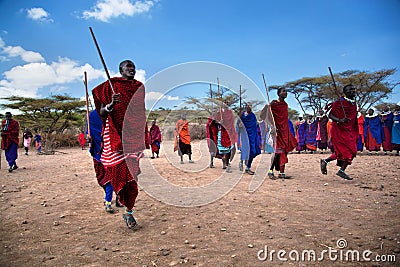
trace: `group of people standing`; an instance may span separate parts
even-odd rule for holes
[[[393,113],[387,105],[381,114],[374,108],[369,109],[365,116],[360,112],[357,113],[358,134],[357,141],[357,151],[361,152],[365,149],[370,152],[367,154],[377,153],[383,149],[385,155],[395,150],[399,156],[400,144],[400,137],[398,121],[399,121],[400,106],[397,105]],[[331,130],[333,121],[329,118],[327,114],[321,111],[318,117],[308,116],[306,120],[301,117],[296,122],[296,137],[298,144],[296,147],[296,152],[307,151],[314,154],[317,150],[324,151],[328,149],[333,149],[331,139]]]
[[[393,113],[387,105],[384,110],[384,111],[379,114],[375,108],[369,109],[365,117],[361,113],[359,117],[359,121],[360,137],[358,141],[358,150],[362,152],[364,145],[369,154],[373,152],[377,153],[383,149],[385,155],[389,152],[396,151],[396,155],[399,155],[400,147],[400,103],[397,103]]]
[[[18,158],[19,136],[19,132],[20,128],[19,122],[13,118],[11,112],[5,112],[5,118],[1,124],[1,149],[5,151],[6,160],[9,166],[8,170],[10,173],[19,168],[16,163],[16,161]],[[28,128],[25,128],[23,134],[23,144],[25,151],[25,155],[28,155],[29,149],[31,145],[32,138],[34,138],[35,144],[36,149],[38,153],[41,153],[41,135],[37,132],[34,137],[32,133]]]

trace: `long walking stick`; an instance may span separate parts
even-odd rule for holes
[[[262,74],[262,78],[263,78],[264,85],[266,92],[268,104],[268,108],[269,112],[271,115],[272,121],[275,127],[275,123],[274,118],[272,114],[271,106],[270,105],[269,90],[266,84],[266,82],[264,74]]]
[[[340,104],[345,118],[347,117],[345,111],[344,107],[341,100],[341,97],[337,88],[336,84],[332,71],[330,67],[328,67],[330,74],[331,77],[334,85],[334,90],[339,99]]]
[[[213,97],[212,86],[210,82],[210,91],[211,105],[211,116],[213,116],[213,111],[214,113],[213,108]]]
[[[110,76],[106,65],[103,57],[98,44],[92,29],[90,26],[89,29],[91,33],[93,39],[99,55],[104,69],[106,73],[107,77],[108,80],[113,93],[114,95],[115,93],[115,92],[113,84],[112,84]]]
[[[87,128],[89,140],[91,138],[90,127],[89,104],[89,99],[88,86],[87,73],[85,70],[84,75],[85,80],[84,80],[86,96],[86,110],[87,124]],[[89,147],[91,145],[90,141],[89,143]]]
[[[219,105],[220,117],[220,121],[222,121],[222,93],[221,95],[220,89],[219,78],[217,78],[218,90],[218,97],[220,98],[219,101]]]

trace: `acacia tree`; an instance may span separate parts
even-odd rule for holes
[[[83,126],[85,122],[84,117],[85,112],[83,108],[86,102],[79,99],[63,95],[55,95],[47,98],[40,99],[15,96],[8,97],[3,99],[8,101],[8,103],[0,105],[0,107],[9,109],[18,110],[20,114],[15,116],[21,126],[33,129],[36,132],[41,132],[43,135],[44,151],[52,151],[54,147],[54,141],[58,135],[62,134],[65,130],[73,127],[78,128]]]
[[[390,69],[386,70],[381,70],[373,72],[350,70],[333,75],[338,89],[336,90],[330,75],[310,78],[311,77],[304,78],[281,85],[275,85],[270,87],[276,89],[283,86],[288,89],[288,91],[292,93],[305,114],[310,108],[315,115],[317,111],[323,109],[325,105],[337,99],[342,93],[342,88],[347,84],[353,84],[357,89],[356,101],[360,110],[366,110],[375,105],[379,105],[392,94],[395,87],[400,84],[400,81],[393,81],[389,79],[396,71],[396,69]]]
[[[246,101],[247,96],[246,95],[246,89],[242,89],[242,95],[240,96],[232,90],[228,88],[221,86],[219,91],[215,88],[210,88],[206,93],[206,98],[202,99],[197,98],[193,97],[188,97],[187,103],[190,104],[195,105],[198,109],[206,111],[211,116],[215,110],[223,106],[226,102],[230,103],[229,108],[233,110],[237,114],[239,114],[241,109],[243,110],[245,103],[250,104],[254,110],[264,102],[260,100],[250,100]],[[239,107],[241,103],[242,107]]]

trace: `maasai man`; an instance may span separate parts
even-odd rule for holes
[[[270,106],[266,105],[262,110],[260,115],[261,119],[265,120],[267,115],[269,115],[268,109],[270,108],[273,118],[274,123],[275,121],[276,141],[275,154],[272,160],[268,175],[271,179],[275,179],[273,169],[279,171],[278,178],[290,178],[285,175],[285,166],[288,161],[288,153],[294,149],[297,145],[296,137],[290,132],[288,120],[289,116],[288,111],[288,105],[285,101],[287,96],[287,92],[285,88],[280,87],[277,91],[278,96],[278,100],[273,100],[270,104]]]
[[[152,125],[150,129],[150,143],[151,145],[152,157],[150,158],[154,159],[154,153],[155,153],[157,158],[159,158],[159,154],[160,146],[162,140],[161,133],[160,129],[158,125],[156,125],[156,119],[154,119],[152,123]]]
[[[25,153],[25,155],[28,155],[29,148],[31,143],[31,141],[33,137],[33,135],[31,131],[27,128],[24,129],[23,137]]]
[[[92,110],[89,115],[90,127],[90,136],[89,140],[90,144],[90,148],[89,151],[93,159],[94,168],[98,184],[103,188],[105,194],[104,201],[105,207],[105,211],[109,213],[113,213],[116,211],[112,206],[113,188],[110,181],[110,177],[105,175],[106,171],[104,166],[101,162],[101,153],[102,135],[101,137],[102,129],[102,122],[101,118],[98,114],[97,110]],[[118,203],[118,201],[115,202]]]
[[[82,150],[84,150],[85,149],[86,139],[83,131],[82,130],[78,136],[78,141],[80,144]]]
[[[261,154],[260,143],[260,139],[258,133],[259,127],[257,121],[256,115],[252,111],[251,105],[247,104],[244,112],[242,113],[240,118],[246,132],[247,138],[241,140],[242,147],[241,152],[241,158],[239,168],[241,170],[243,170],[243,166],[242,155],[246,165],[245,173],[254,176],[255,172],[251,170],[251,165],[254,159],[257,155]],[[243,137],[243,134],[240,135]],[[243,129],[240,130],[243,131]]]
[[[392,141],[393,149],[397,151],[396,155],[399,156],[400,146],[400,102],[398,102],[395,108],[394,113],[392,132]]]
[[[114,93],[108,81],[101,84],[92,90],[95,106],[97,111],[101,117],[103,122],[103,151],[101,156],[101,160],[106,170],[105,179],[110,181],[113,188],[118,197],[119,202],[126,207],[126,211],[123,217],[128,228],[132,229],[136,227],[137,223],[132,213],[138,193],[138,187],[137,180],[140,173],[139,160],[143,155],[143,151],[145,148],[145,139],[144,132],[146,120],[144,96],[145,98],[145,89],[142,83],[134,79],[136,72],[135,64],[129,60],[125,60],[120,63],[119,68],[122,77],[115,77],[110,79],[115,91]]]
[[[375,151],[377,155],[380,150],[382,142],[383,141],[381,120],[378,113],[375,108],[370,108],[365,118],[364,127],[364,135],[365,145],[366,149],[370,152],[367,154],[371,155],[373,150],[374,151]]]
[[[363,114],[360,112],[359,111],[357,116],[358,124],[358,130],[357,147],[357,151],[363,152],[364,142],[364,122],[365,122]]]
[[[302,118],[304,117],[298,117],[298,121],[296,121],[296,139],[297,141],[296,152],[297,150],[300,155],[301,151],[306,151],[306,127],[307,125],[305,119]]]
[[[5,156],[7,161],[9,165],[9,173],[19,168],[16,163],[18,156],[19,133],[19,123],[12,118],[12,114],[9,112],[5,112],[5,120],[2,121],[1,130],[1,138],[2,136],[1,145],[1,149],[5,151]]]
[[[218,124],[211,115],[206,124],[206,133],[207,143],[210,155],[210,163],[209,167],[211,168],[215,168],[214,163],[214,159],[218,154],[217,144],[218,136]]]
[[[183,157],[184,154],[187,154],[189,158],[189,163],[194,163],[194,162],[191,158],[192,153],[191,146],[190,132],[189,128],[189,124],[186,118],[185,114],[181,114],[181,118],[177,121],[174,133],[175,138],[174,147],[174,152],[177,151],[181,159],[181,164],[184,164]]]
[[[309,115],[306,124],[306,147],[309,152],[314,154],[317,148],[317,123],[313,116],[311,115]]]
[[[207,137],[209,141],[209,149],[211,150],[210,146],[216,145],[212,147],[215,151],[215,157],[222,159],[223,167],[221,168],[226,169],[226,172],[230,173],[231,171],[230,162],[236,150],[235,144],[238,139],[237,134],[235,128],[234,120],[234,116],[232,110],[228,108],[230,103],[226,100],[224,107],[222,107],[213,114],[213,120],[209,120],[207,124]],[[210,165],[211,168],[211,162]]]
[[[39,132],[37,132],[34,137],[35,147],[37,151],[37,153],[39,153],[40,155],[42,148],[42,138]]]
[[[383,139],[382,144],[382,148],[386,156],[387,152],[391,152],[393,149],[392,141],[391,140],[392,132],[393,120],[394,116],[392,112],[390,110],[389,106],[385,106],[384,111],[379,115],[381,116],[382,128]]]
[[[327,125],[329,119],[323,110],[319,110],[318,114],[316,118],[317,124],[317,138],[316,136],[317,143],[317,147],[322,151],[326,150],[328,146],[328,142]]]
[[[331,132],[332,144],[334,149],[334,153],[326,159],[320,159],[320,167],[322,174],[327,174],[327,165],[330,161],[337,160],[337,166],[340,166],[340,170],[335,174],[347,180],[353,180],[345,172],[348,165],[351,165],[352,161],[356,156],[357,152],[357,144],[356,144],[358,133],[357,110],[357,106],[355,100],[356,90],[353,85],[351,84],[344,86],[343,91],[345,97],[341,98],[333,103],[328,116],[333,122]]]

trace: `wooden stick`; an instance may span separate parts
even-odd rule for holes
[[[239,93],[239,117],[241,116],[242,106],[242,88],[240,84]]]
[[[115,91],[112,83],[111,80],[108,70],[103,57],[98,44],[93,31],[91,27],[89,27],[89,29],[91,33],[93,39],[99,55],[104,69],[106,73],[108,81],[109,81],[110,86],[113,93],[114,95],[115,93]]]
[[[334,79],[334,77],[330,67],[328,67],[330,74],[334,85],[334,89],[336,90],[334,90],[337,95],[339,99],[340,104],[345,118],[347,117],[345,111],[344,107],[341,100],[341,97],[337,88],[336,83]]]
[[[85,80],[84,80],[86,95],[86,109],[87,123],[88,137],[90,138],[91,136],[90,129],[89,106],[89,99],[88,86],[87,73],[85,70],[84,75]]]
[[[219,79],[217,76],[218,91],[219,103],[220,117],[220,121],[222,121],[222,93],[220,92],[220,88]]]
[[[272,119],[272,121],[274,125],[275,128],[275,123],[273,114],[272,113],[271,104],[270,106],[269,90],[267,86],[264,74],[262,74],[262,76],[266,92],[267,96],[268,106],[269,112]]]
[[[213,99],[212,86],[210,82],[210,91],[211,105],[211,116],[213,116]]]

